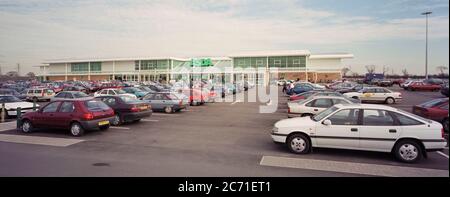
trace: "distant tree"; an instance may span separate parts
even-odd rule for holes
[[[35,73],[33,72],[29,72],[25,75],[30,78],[35,78]]]
[[[16,71],[10,71],[6,73],[7,76],[12,77],[18,77],[19,75],[20,74]]]
[[[446,72],[447,74],[448,67],[446,66],[438,66],[437,69],[440,73],[441,76],[445,76]]]
[[[373,74],[375,72],[376,66],[374,65],[367,65],[365,66],[367,71],[369,74]]]
[[[350,68],[346,67],[344,67],[344,69],[343,67],[341,71],[344,77],[348,74],[347,73],[351,71]]]
[[[352,73],[353,77],[356,77],[360,75],[356,72],[354,72]]]
[[[406,68],[404,69],[402,69],[402,73],[404,77],[408,77],[409,75],[409,74]]]
[[[387,66],[383,66],[383,75],[386,75],[388,73],[389,69],[389,67]]]

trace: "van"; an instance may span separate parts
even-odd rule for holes
[[[51,89],[47,88],[31,88],[33,89],[29,89],[26,93],[26,100],[29,101],[50,101],[51,98],[55,96],[55,92]]]

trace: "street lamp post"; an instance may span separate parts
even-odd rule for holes
[[[421,14],[426,16],[426,39],[425,60],[425,78],[428,79],[428,15],[432,14],[432,12],[425,12]]]

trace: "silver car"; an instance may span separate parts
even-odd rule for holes
[[[61,91],[63,92],[59,92],[58,94],[51,98],[51,101],[64,100],[84,99],[87,99],[94,98],[82,92],[74,91]]]

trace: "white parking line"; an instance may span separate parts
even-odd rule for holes
[[[146,122],[158,122],[161,120],[149,119],[141,119],[141,121]]]
[[[237,100],[235,101],[229,105],[233,105],[237,103],[238,102],[242,102],[239,100]]]
[[[176,114],[159,113],[153,113],[152,116],[180,116]]]
[[[449,177],[449,170],[440,170],[434,169],[420,168],[397,166],[388,165],[372,164],[359,163],[349,162],[335,161],[323,160],[305,159],[297,158],[281,157],[271,156],[263,156],[259,164],[265,166],[281,167],[314,170],[335,172],[357,174],[376,176],[404,177]]]
[[[114,126],[110,126],[111,129],[115,129],[124,130],[128,130],[131,128],[125,127],[120,127]]]
[[[449,156],[444,153],[440,151],[437,151],[438,154],[448,159],[449,159]]]
[[[44,145],[51,146],[65,147],[81,142],[85,141],[83,140],[76,139],[58,138],[50,137],[30,136],[18,135],[0,134],[0,141],[5,142],[19,143],[28,144]]]

